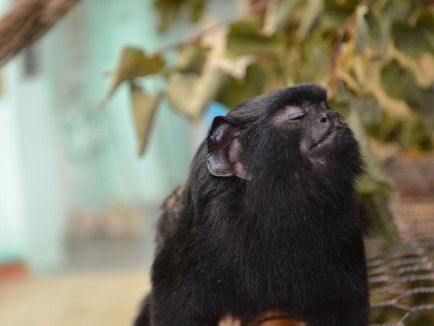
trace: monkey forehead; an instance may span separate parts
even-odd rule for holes
[[[256,121],[260,121],[264,118],[267,119],[279,113],[283,109],[288,106],[298,106],[302,105],[307,107],[316,105],[323,102],[326,103],[327,97],[327,93],[325,89],[318,85],[314,84],[303,84],[295,86],[277,89],[269,93],[246,100],[238,104],[235,109],[228,114],[234,123],[240,126],[247,126]]]
[[[266,94],[249,99],[238,104],[232,115],[237,116],[248,116],[249,112],[253,115],[264,111],[273,113],[288,105],[300,105],[304,103],[310,104],[319,103],[327,100],[327,94],[325,89],[318,85],[314,84],[303,84],[295,86],[277,89]]]
[[[311,84],[303,84],[291,87],[282,88],[271,92],[264,96],[270,97],[272,101],[276,104],[281,107],[284,105],[294,105],[304,103],[310,104],[323,102],[327,100],[327,93],[325,89],[319,85],[309,83]]]

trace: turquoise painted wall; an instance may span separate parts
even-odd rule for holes
[[[0,256],[15,256],[25,260],[35,273],[50,273],[61,268],[64,257],[65,230],[72,213],[81,210],[100,210],[113,201],[131,202],[152,208],[157,207],[171,188],[185,179],[192,152],[190,124],[181,117],[171,112],[165,104],[159,110],[147,153],[140,159],[136,154],[137,149],[127,90],[122,86],[104,110],[97,109],[97,104],[107,90],[111,81],[103,74],[115,66],[121,49],[126,45],[139,46],[151,51],[177,39],[190,30],[189,26],[180,24],[172,34],[161,36],[155,34],[155,17],[150,0],[83,0],[33,48],[36,63],[34,74],[25,74],[23,68],[26,62],[24,52],[12,60],[0,71],[6,93],[0,99]],[[163,80],[156,78],[144,84],[150,91],[163,87]],[[5,10],[13,1],[1,1],[0,10]]]

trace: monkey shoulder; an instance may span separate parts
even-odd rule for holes
[[[158,221],[157,228],[157,232],[156,239],[157,247],[160,248],[161,246],[170,235],[174,233],[187,203],[187,193],[185,185],[180,185],[166,198],[161,207],[162,212]]]

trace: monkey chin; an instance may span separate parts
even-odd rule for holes
[[[301,146],[301,150],[304,155],[315,167],[322,168],[326,167],[333,162],[333,155],[340,146],[340,137],[347,137],[341,130],[334,128],[330,128],[318,142],[314,142],[311,146]]]

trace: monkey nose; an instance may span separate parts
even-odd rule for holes
[[[330,111],[325,112],[321,115],[320,122],[321,123],[333,122],[334,121],[339,119],[339,115],[337,112],[329,110]]]

